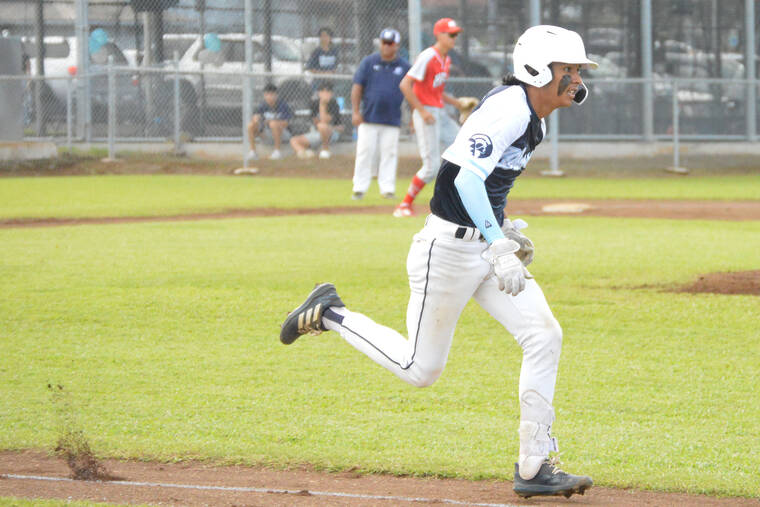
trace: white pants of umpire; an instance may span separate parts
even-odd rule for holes
[[[430,215],[425,226],[414,238],[408,256],[407,265],[411,294],[407,309],[408,339],[392,329],[377,323],[365,315],[342,308],[332,308],[343,317],[341,323],[322,318],[326,327],[339,333],[350,344],[409,384],[420,387],[429,386],[441,375],[447,360],[457,322],[467,302],[472,298],[511,333],[523,350],[519,387],[520,396],[528,390],[536,390],[551,404],[553,400],[562,340],[562,331],[551,311],[541,289],[534,279],[528,280],[524,291],[514,297],[499,290],[497,281],[491,274],[491,266],[480,256],[488,245],[479,239],[478,230],[470,227],[464,239],[454,238],[456,225]]]
[[[399,127],[364,122],[357,127],[357,140],[356,155],[353,182],[353,192],[366,193],[371,183],[375,163],[379,160],[376,171],[380,194],[395,193],[398,157]]]
[[[436,121],[432,124],[426,124],[419,113],[415,108],[412,117],[419,153],[422,160],[422,166],[416,175],[427,184],[436,177],[441,164],[440,155],[455,139],[459,129],[458,123],[441,108],[429,106],[424,106],[433,116]]]

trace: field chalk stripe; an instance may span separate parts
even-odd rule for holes
[[[222,486],[212,486],[177,484],[124,481],[78,481],[70,478],[8,474],[0,474],[0,478],[28,480],[70,482],[99,482],[106,484],[147,487],[175,488],[201,490],[212,490],[246,492],[278,494],[290,494],[301,495],[308,494],[316,496],[337,497],[394,501],[440,503],[454,505],[462,505],[482,507],[518,507],[511,504],[478,503],[436,498],[421,498],[379,495],[357,494],[348,493],[304,490],[288,490],[265,488]]]

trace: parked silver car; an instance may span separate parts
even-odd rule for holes
[[[48,36],[44,38],[45,56],[43,67],[45,76],[51,78],[46,80],[44,85],[42,111],[47,120],[65,116],[67,95],[68,77],[80,77],[81,73],[77,66],[77,39],[73,37]],[[89,64],[91,108],[93,121],[105,121],[107,115],[108,91],[107,65],[110,57],[115,66],[128,66],[128,61],[119,47],[113,41],[107,41],[96,51],[90,54]],[[143,95],[139,80],[135,73],[127,72],[118,72],[115,81],[118,104],[117,110],[120,121],[130,120],[141,121],[143,109]],[[24,37],[22,41],[24,53],[29,61],[31,75],[37,75],[37,56],[36,39]],[[73,101],[77,100],[74,93]]]

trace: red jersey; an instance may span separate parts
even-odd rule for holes
[[[451,60],[447,54],[444,58],[432,45],[421,52],[408,72],[407,75],[414,79],[413,91],[420,102],[424,105],[443,108],[443,104],[442,95],[444,91],[445,83],[448,77]]]

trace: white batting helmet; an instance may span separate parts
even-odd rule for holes
[[[513,54],[514,76],[519,80],[530,85],[541,87],[552,81],[552,73],[549,66],[553,62],[560,62],[572,64],[580,64],[584,68],[597,68],[598,64],[587,58],[583,41],[578,33],[560,27],[549,25],[538,25],[527,29],[518,39]],[[576,97],[576,102],[580,103],[585,99],[586,93],[581,97]]]

